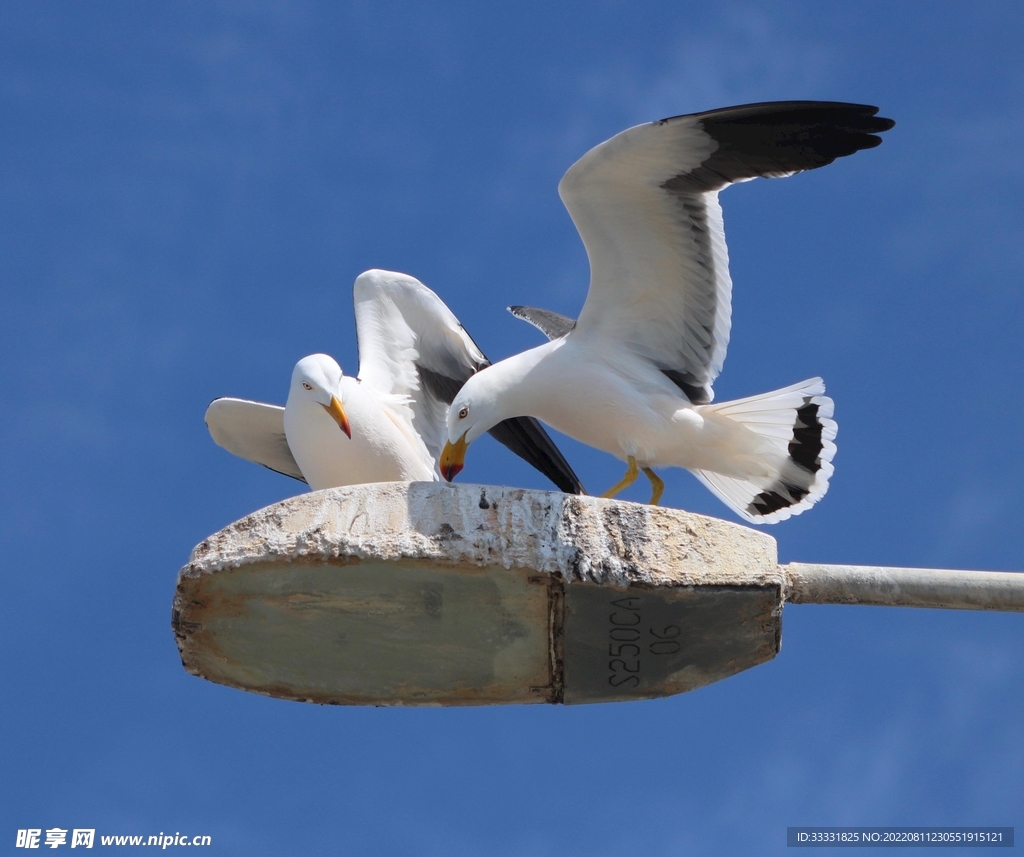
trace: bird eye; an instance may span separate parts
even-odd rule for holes
[[[467,417],[469,412],[469,408],[463,407],[458,413],[458,418],[463,419]]]
[[[305,382],[303,382],[302,386],[308,391],[312,391],[312,387],[309,383]]]

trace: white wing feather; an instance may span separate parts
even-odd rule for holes
[[[718,145],[691,116],[630,128],[588,152],[563,177],[558,190],[584,242],[591,265],[591,286],[574,335],[606,336],[624,343],[660,367],[686,374],[694,386],[709,387],[722,368],[728,343],[731,319],[731,283],[722,217],[716,192],[682,194],[664,189],[665,181],[699,167]]]
[[[424,381],[421,368],[460,383],[488,362],[454,315],[438,296],[414,277],[399,273],[371,269],[357,277],[353,290],[359,355],[359,380],[382,393],[407,398],[408,408],[403,410],[412,427],[423,439],[433,458],[438,457],[447,435],[446,420],[448,405]]]
[[[288,446],[284,428],[284,407],[247,400],[225,397],[211,401],[205,416],[205,422],[212,437],[218,445],[235,455],[301,481],[306,481]]]

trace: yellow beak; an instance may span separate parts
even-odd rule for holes
[[[351,431],[347,415],[340,401],[333,395],[329,405],[321,405],[331,416],[346,435],[351,439]]]
[[[463,469],[465,456],[468,445],[464,433],[456,443],[446,442],[441,454],[439,462],[441,475],[449,482]]]

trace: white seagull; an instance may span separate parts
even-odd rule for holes
[[[453,401],[448,417],[448,439],[441,457],[441,472],[449,481],[462,469],[467,445],[494,424],[511,416],[529,415],[582,442],[616,456],[628,463],[625,477],[602,496],[614,496],[644,472],[652,484],[652,504],[659,502],[664,484],[652,468],[674,466],[689,469],[739,516],[754,523],[774,523],[806,510],[826,493],[837,427],[820,378],[749,398],[712,405],[712,384],[722,368],[730,333],[731,281],[718,192],[726,186],[757,177],[784,177],[881,144],[879,134],[895,125],[868,105],[808,101],[752,104],[675,117],[631,128],[590,150],[566,172],[558,191],[585,245],[591,266],[590,290],[578,321],[530,307],[513,310],[553,337],[550,342],[490,366],[469,380]]]
[[[437,459],[445,438],[448,404],[469,376],[491,364],[438,295],[411,276],[373,269],[358,276],[353,289],[359,360],[359,377],[345,376],[335,359],[321,353],[305,357],[294,366],[286,407],[233,398],[216,398],[207,409],[206,422],[214,441],[231,453],[307,483],[313,490],[378,481],[438,481]],[[551,479],[563,492],[584,493],[582,485],[546,432],[534,419],[519,416],[488,427],[494,437]]]

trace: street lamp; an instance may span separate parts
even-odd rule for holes
[[[171,621],[185,669],[212,681],[276,697],[327,704],[422,705],[603,702],[666,696],[700,687],[772,659],[779,652],[784,603],[824,603],[1024,611],[1024,574],[778,563],[775,539],[759,530],[679,510],[562,493],[478,485],[434,483],[373,483],[305,494],[259,510],[202,541],[179,574]]]

